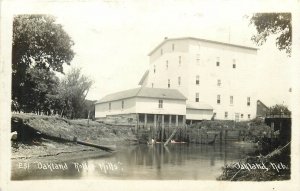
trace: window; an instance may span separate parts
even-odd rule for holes
[[[236,61],[237,60],[233,59],[233,63],[232,67],[235,68],[236,68]]]
[[[111,103],[109,101],[109,112],[111,109]]]
[[[217,95],[217,104],[220,104],[221,102],[221,96],[219,95]]]
[[[196,93],[195,100],[195,102],[199,102],[199,93]]]
[[[221,80],[219,78],[217,81],[217,86],[221,86]]]
[[[220,58],[218,56],[216,59],[216,66],[219,67],[220,65]]]
[[[225,112],[225,118],[228,118],[228,112]]]
[[[170,88],[170,79],[168,79],[168,88]]]
[[[250,97],[247,97],[247,106],[250,106]]]
[[[230,96],[230,103],[232,106],[233,102],[233,96]]]
[[[248,113],[248,119],[252,118],[251,117],[250,113],[249,115]]]
[[[197,75],[196,78],[196,85],[199,85],[200,81],[199,79],[199,75]]]
[[[163,100],[159,100],[158,108],[163,108]]]
[[[243,118],[243,116],[245,115],[241,114],[241,118]]]
[[[124,109],[124,101],[123,99],[121,105],[122,109]]]
[[[161,55],[163,55],[163,49],[161,49]]]
[[[176,50],[175,49],[175,44],[172,44],[172,51]]]
[[[168,60],[166,60],[166,69],[168,69]]]
[[[181,77],[179,75],[178,80],[178,84],[180,87],[181,83]]]
[[[179,66],[181,66],[181,56],[179,56]]]
[[[200,59],[200,54],[198,54],[197,53],[196,58],[197,63],[199,63]]]
[[[154,65],[153,71],[155,74],[156,70],[156,65]]]

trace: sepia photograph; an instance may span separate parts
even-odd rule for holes
[[[298,155],[299,131],[296,127],[298,114],[296,96],[299,92],[298,76],[295,64],[299,59],[295,48],[299,42],[296,13],[300,1],[248,1],[244,4],[237,1],[189,1],[171,0],[158,2],[129,0],[8,1],[2,0],[1,5],[1,90],[1,126],[6,127],[1,130],[1,190],[23,189],[21,185],[51,185],[55,183],[58,188],[65,183],[76,188],[70,190],[98,189],[113,190],[116,185],[118,190],[152,189],[159,190],[171,189],[176,190],[187,189],[200,190],[209,188],[222,189],[222,184],[235,185],[239,191],[242,185],[254,183],[260,191],[266,183],[268,189],[282,190],[287,183],[293,191],[300,188],[295,178],[299,172]],[[278,8],[273,10],[270,5]]]

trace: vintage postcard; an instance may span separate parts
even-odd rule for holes
[[[1,3],[1,71],[1,190],[41,189],[84,190],[205,190],[209,189],[220,190],[299,190],[299,131],[298,127],[299,111],[299,53],[299,1],[176,1],[95,0],[35,1],[3,1]]]

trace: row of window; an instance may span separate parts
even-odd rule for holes
[[[182,85],[181,84],[181,77],[179,76],[177,80],[178,86]],[[167,87],[170,88],[171,86],[171,81],[172,80],[168,79]],[[154,85],[152,82],[152,89]]]
[[[235,69],[236,67],[236,61],[234,58],[232,61],[232,68]],[[220,67],[220,64],[219,57],[217,57],[216,62],[216,66],[219,67]],[[198,64],[200,60],[200,55],[198,54],[197,53],[196,60]],[[181,66],[181,56],[179,56],[178,59],[178,66]],[[169,63],[167,59],[166,61],[166,69],[170,68],[169,67]],[[156,65],[154,65],[153,73],[154,72],[155,74],[156,70]]]
[[[200,84],[200,76],[198,75],[197,74],[195,84],[198,85]],[[178,76],[177,81],[179,87],[181,84],[181,76]],[[172,87],[171,86],[171,81],[172,80],[168,79],[168,88]],[[217,81],[217,86],[221,86],[221,81],[219,78]],[[153,87],[153,82],[152,84],[152,89]]]
[[[217,57],[216,60],[216,66],[219,67],[220,67],[220,57]],[[236,66],[236,60],[234,59],[232,59],[232,68],[234,68],[235,70]]]
[[[217,95],[217,104],[221,104],[221,95]],[[247,97],[247,106],[250,106],[251,101],[250,103],[251,98],[249,97]],[[234,101],[234,100],[233,96],[230,96],[230,104],[233,105]]]
[[[158,108],[163,108],[163,100],[159,99],[161,100],[158,100]],[[121,102],[121,109],[124,109],[125,103],[123,99]],[[196,102],[199,102],[199,93],[196,93]],[[250,106],[250,97],[247,97],[247,105]],[[111,102],[107,103],[109,104],[109,111],[111,110],[111,106],[112,106]],[[230,96],[230,102],[233,103],[233,96]],[[228,112],[225,112],[225,118],[229,117],[228,116]],[[249,113],[248,116],[249,119],[251,117]],[[243,118],[243,114],[241,114],[241,118]],[[218,95],[218,98],[220,98],[220,95]]]
[[[239,114],[235,114],[235,118],[238,119],[240,117],[242,120],[244,118],[244,114],[240,114],[239,116]],[[226,120],[228,117],[228,112],[227,113],[226,111],[224,116]],[[248,119],[252,118],[251,117],[251,114],[248,114]],[[215,115],[216,115],[216,114],[215,113]]]
[[[221,104],[221,95],[217,95],[217,104]],[[199,102],[199,94],[197,91],[195,97],[195,102]],[[247,106],[250,106],[251,102],[251,98],[249,97],[247,97]],[[233,105],[234,101],[234,97],[232,96],[230,96],[230,104]]]
[[[125,101],[123,99],[121,102],[121,109],[123,110],[125,105]],[[111,102],[108,103],[109,108],[109,112],[111,110],[111,106],[112,106]]]
[[[163,100],[158,100],[158,108],[163,108]],[[123,110],[125,105],[125,101],[123,99],[121,102],[121,109]],[[109,111],[111,111],[112,103],[110,102],[108,103]]]
[[[181,56],[179,56],[178,61],[178,66],[181,66]],[[169,67],[169,63],[167,59],[166,61],[166,69],[170,68]],[[153,73],[156,73],[156,65],[154,65],[153,69]]]

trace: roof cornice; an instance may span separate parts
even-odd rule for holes
[[[150,56],[160,47],[164,44],[169,41],[178,40],[193,40],[205,42],[211,43],[224,45],[229,46],[241,48],[252,50],[258,50],[258,48],[257,48],[246,46],[234,44],[222,42],[210,40],[200,38],[190,37],[182,37],[178,38],[167,38],[154,48],[148,55],[149,56]]]

